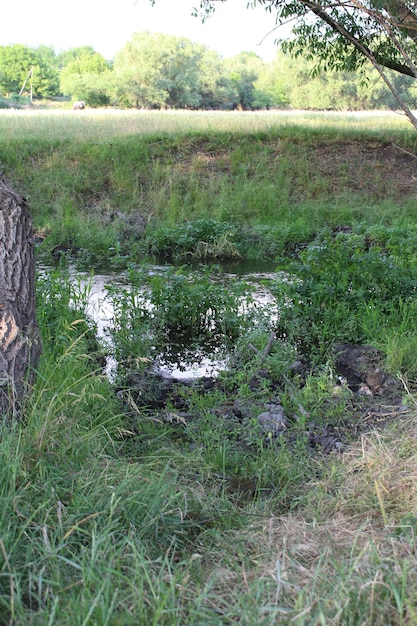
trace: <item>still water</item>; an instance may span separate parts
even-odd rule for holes
[[[108,296],[107,287],[111,287],[113,291],[119,286],[121,292],[129,288],[129,282],[127,274],[119,272],[115,273],[99,273],[91,275],[71,268],[69,273],[70,279],[79,290],[88,294],[87,304],[85,313],[94,321],[97,327],[97,337],[111,355],[111,331],[114,320],[114,310],[112,301]],[[187,356],[182,355],[181,349],[177,350],[177,361],[167,360],[161,355],[155,360],[154,369],[164,376],[179,379],[187,379],[205,376],[215,376],[218,371],[226,367],[226,360],[215,351],[208,355],[202,351],[196,351],[191,357],[189,347],[184,346],[184,352]],[[254,287],[253,296],[256,302],[265,305],[274,300],[267,286],[268,281],[276,280],[277,276],[275,264],[268,262],[227,263],[221,266],[225,280],[230,281],[230,279],[243,280]],[[106,374],[110,380],[114,380],[118,364],[112,356],[107,356]],[[149,273],[158,274],[164,274],[170,266],[164,265],[150,265],[148,269]],[[43,268],[42,272],[48,272],[47,268]]]

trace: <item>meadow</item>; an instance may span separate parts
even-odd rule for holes
[[[416,215],[417,137],[401,115],[286,112],[257,113],[0,111],[0,170],[29,201],[33,216],[38,263],[50,267],[37,279],[37,307],[44,348],[35,386],[18,424],[0,424],[0,625],[95,625],[182,624],[417,625],[417,575],[415,567],[417,516],[417,359],[417,220]],[[140,287],[145,263],[157,259],[174,263],[169,282],[151,278],[146,284],[154,303],[153,319],[140,307],[139,291],[118,295],[117,357],[140,374],[148,368],[152,340],[166,341],[186,323],[202,342],[208,341],[199,320],[208,314],[199,304],[208,293],[219,327],[233,337],[233,365],[210,393],[189,389],[180,399],[187,411],[179,410],[172,397],[161,411],[144,404],[128,385],[112,385],[103,373],[103,352],[94,339],[95,326],[85,315],[89,289],[70,282],[68,268],[126,270],[133,290]],[[266,317],[243,318],[238,311],[239,285],[214,287],[207,274],[224,261],[270,262],[293,279],[268,285],[282,309],[275,342],[265,350],[272,329]],[[361,396],[341,382],[334,371],[333,342],[374,346],[381,356],[381,365],[396,383],[394,395]],[[285,434],[275,437],[260,431],[256,417],[266,404],[279,398],[289,419]],[[311,441],[322,441],[335,432],[342,445],[327,450]],[[292,365],[303,362],[302,374]]]
[[[409,123],[404,114],[384,111],[356,112],[339,112],[273,111],[243,112],[167,111],[93,109],[77,112],[62,109],[12,110],[2,109],[0,113],[0,125],[1,135],[4,140],[23,140],[28,138],[37,139],[82,141],[100,141],[107,144],[110,140],[124,135],[201,132],[229,132],[246,133],[267,132],[277,127],[296,126],[313,129],[333,128],[354,131],[367,130],[379,133],[382,129],[396,131],[409,131]]]

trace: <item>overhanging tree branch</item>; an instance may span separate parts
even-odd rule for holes
[[[302,3],[318,17],[322,20],[335,32],[341,35],[344,39],[350,43],[363,55],[373,63],[375,62],[380,65],[405,75],[407,75],[415,78],[416,76],[413,70],[405,64],[400,63],[393,60],[387,59],[378,54],[374,54],[370,49],[344,27],[331,17],[320,4],[306,0],[302,0]]]
[[[363,44],[345,28],[334,20],[324,11],[320,5],[309,0],[303,0],[303,4],[308,7],[311,11],[330,26],[334,31],[339,33],[367,58],[368,58],[379,74],[396,100],[399,106],[405,113],[412,124],[417,129],[417,119],[414,115],[409,107],[405,103],[392,83],[381,69],[381,65],[394,69],[393,67],[383,63],[378,56],[374,54],[367,46]],[[406,66],[408,75],[415,77],[415,72]]]

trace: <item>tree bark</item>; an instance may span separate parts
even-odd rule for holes
[[[19,417],[24,397],[31,390],[35,377],[35,371],[42,349],[40,334],[36,319],[35,296],[35,273],[33,236],[32,223],[28,204],[24,198],[9,187],[4,178],[0,176],[0,418],[7,419]]]

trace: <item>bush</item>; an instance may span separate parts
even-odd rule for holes
[[[236,229],[226,222],[221,222],[211,219],[201,219],[170,227],[164,228],[156,232],[149,243],[150,253],[158,256],[175,257],[188,255],[197,259],[216,258],[238,258],[240,255],[235,245]]]
[[[299,259],[290,264],[288,281],[275,283],[272,290],[281,304],[280,315],[280,334],[301,345],[303,351],[311,354],[324,355],[335,340],[354,343],[362,343],[370,340],[365,328],[371,316],[393,322],[393,316],[398,318],[406,303],[410,303],[415,299],[417,291],[417,267],[408,260],[408,254],[404,258],[391,255],[377,246],[366,249],[364,238],[340,234],[334,240],[330,234],[314,242],[301,252]]]

